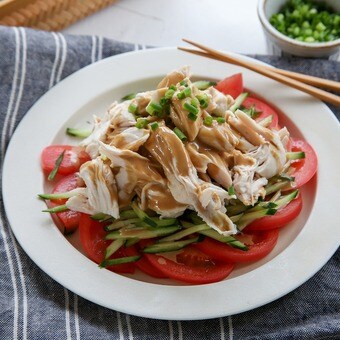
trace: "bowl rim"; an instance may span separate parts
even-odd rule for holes
[[[308,43],[299,41],[291,38],[283,34],[273,27],[270,23],[265,14],[265,7],[267,0],[259,0],[257,10],[258,16],[262,25],[267,32],[275,38],[279,40],[283,40],[284,41],[292,46],[297,47],[309,49],[310,51],[318,49],[321,50],[325,50],[334,47],[340,47],[340,38],[333,41],[327,42],[322,42]]]

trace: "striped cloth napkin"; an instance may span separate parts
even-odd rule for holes
[[[279,300],[251,311],[232,316],[200,321],[166,321],[154,320],[128,315],[93,304],[59,285],[38,268],[23,251],[13,235],[7,220],[1,195],[0,214],[0,339],[149,339],[320,339],[340,339],[339,250],[334,256],[316,275],[300,287]],[[59,33],[50,33],[21,28],[10,28],[0,27],[0,93],[1,165],[9,141],[18,123],[36,100],[57,83],[72,73],[89,64],[110,56],[129,51],[144,48],[143,46],[123,43],[98,37],[63,35]],[[280,67],[326,77],[330,79],[339,80],[339,63],[325,60],[282,59],[277,57],[256,56],[256,58]],[[339,119],[340,109],[332,108]]]

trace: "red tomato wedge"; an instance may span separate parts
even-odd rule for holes
[[[257,261],[261,259],[270,253],[275,246],[277,242],[279,233],[277,229],[260,233],[252,234],[247,232],[246,234],[252,236],[254,244],[248,246],[248,251],[245,251],[231,247],[231,246],[214,240],[209,238],[205,238],[203,242],[195,244],[195,247],[207,254],[213,259],[228,262],[237,263],[252,262]]]
[[[52,145],[47,147],[42,151],[41,158],[41,163],[43,171],[47,173],[51,172],[55,166],[56,161],[63,151],[65,151],[62,161],[60,165],[57,173],[61,175],[68,175],[73,173],[79,170],[80,166],[91,159],[89,155],[80,147],[71,146],[67,145]]]
[[[69,175],[60,179],[55,186],[52,192],[53,193],[64,193],[72,190],[80,186],[81,180],[78,174],[74,173],[74,174]],[[66,203],[67,199],[56,199],[51,201],[60,205],[61,205]]]
[[[198,267],[190,266],[173,261],[161,256],[153,254],[145,254],[146,257],[150,262],[153,266],[162,272],[169,277],[176,280],[185,282],[193,284],[203,284],[217,282],[222,280],[230,274],[234,267],[234,265],[230,263],[217,263],[211,266],[207,267]]]
[[[64,234],[69,234],[75,231],[79,224],[80,212],[70,211],[71,210],[54,214],[53,214],[56,224],[60,226]],[[69,191],[78,187],[79,185],[79,176],[76,174],[72,174],[63,178],[59,181],[57,183],[51,193],[61,193]],[[64,204],[68,199],[59,199],[57,200],[51,200],[48,205],[51,208],[60,205]]]
[[[103,228],[103,224],[90,218],[90,216],[86,214],[81,214],[79,224],[79,228],[80,240],[84,250],[87,256],[93,261],[98,264],[102,262],[104,258],[106,248],[110,243],[110,241],[104,240],[106,233]],[[123,264],[115,265],[105,268],[118,273],[134,273],[135,267],[133,263],[127,263]],[[117,258],[127,256],[123,250],[119,250],[110,258]]]
[[[307,183],[315,174],[317,170],[318,162],[316,153],[312,147],[304,140],[291,138],[291,151],[294,152],[303,151],[305,154],[305,158],[300,160],[294,161],[292,163],[292,167],[296,168],[292,175],[295,179],[297,189]]]
[[[217,83],[215,87],[216,89],[225,94],[229,94],[230,95],[234,98],[238,97],[243,91],[243,80],[242,75],[243,74],[240,73],[233,75],[224,79]]]
[[[301,195],[298,195],[298,197],[292,201],[285,207],[280,209],[273,215],[264,217],[254,221],[245,228],[246,232],[264,231],[279,228],[281,228],[285,226],[297,217],[300,213],[303,205]]]
[[[250,96],[246,98],[242,104],[242,106],[248,109],[249,109],[254,106],[256,111],[260,111],[261,113],[256,119],[256,121],[260,121],[269,116],[273,116],[271,125],[270,123],[270,128],[279,129],[278,120],[278,115],[274,109],[268,104],[263,101],[253,97]]]
[[[142,256],[138,261],[134,262],[135,266],[138,268],[143,272],[153,277],[158,278],[168,278],[168,276],[166,275],[151,264],[147,258],[137,250],[137,247],[133,246],[131,246],[125,249],[125,251],[126,255],[129,256],[142,255]]]

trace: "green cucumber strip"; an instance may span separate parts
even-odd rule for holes
[[[140,220],[137,216],[137,218],[128,219],[124,220],[116,220],[109,225],[105,226],[105,228],[104,228],[106,231],[115,230],[122,228],[122,227],[130,225],[136,223],[140,221]]]
[[[125,101],[126,100],[131,100],[135,98],[136,96],[136,94],[135,93],[131,93],[129,94],[128,94],[121,98],[121,100]]]
[[[241,231],[248,225],[255,220],[265,216],[268,215],[272,215],[277,211],[274,209],[262,209],[262,210],[250,212],[243,215],[239,221],[237,222],[237,226],[240,231]]]
[[[67,206],[66,205],[65,203],[64,205],[60,205],[55,207],[44,210],[41,211],[43,212],[54,213],[63,212],[69,210]]]
[[[120,212],[120,219],[128,219],[137,217],[137,214],[132,210],[125,210]]]
[[[168,242],[156,243],[152,245],[145,247],[143,250],[144,253],[158,253],[176,251],[182,249],[186,246],[190,244],[195,243],[199,241],[199,236],[185,240],[173,242]]]
[[[286,155],[287,159],[291,160],[304,159],[305,157],[305,152],[299,151],[301,152],[287,152]]]
[[[233,216],[228,216],[230,219],[234,224],[240,220],[240,219],[244,214],[245,213],[241,213]]]
[[[297,198],[299,191],[300,190],[296,190],[292,192],[291,193],[281,197],[281,198],[275,201],[275,204],[277,204],[277,209],[280,209],[284,207],[294,199]]]
[[[138,238],[129,238],[131,239],[127,239],[125,242],[125,246],[126,248],[131,246],[139,242],[141,240]]]
[[[252,208],[248,210],[247,209],[247,213],[258,211],[265,209],[277,209],[277,204],[273,202],[271,202],[263,201],[258,203]]]
[[[51,200],[56,199],[66,199],[71,197],[75,195],[75,193],[71,191],[69,192],[60,193],[50,194],[38,194],[39,197],[43,199]]]
[[[168,235],[173,233],[177,231],[182,228],[179,226],[172,226],[168,227],[153,229],[143,229],[137,230],[136,228],[136,232],[132,235],[122,235],[120,231],[114,231],[106,235],[105,239],[109,240],[110,239],[122,239],[120,238],[127,239],[134,238],[145,239],[158,237]]]
[[[51,181],[54,179],[58,171],[64,157],[65,151],[64,149],[61,154],[58,157],[55,163],[55,165],[51,172],[50,173],[48,177],[48,180]]]
[[[288,181],[281,181],[283,182],[279,182],[272,184],[267,185],[264,187],[266,191],[266,196],[278,191],[279,190],[280,190],[287,187],[292,182]]]
[[[114,253],[120,248],[124,245],[125,241],[124,239],[116,239],[106,248],[105,253],[105,260],[106,260]]]
[[[107,214],[101,213],[96,213],[98,214],[90,215],[91,219],[101,221],[99,222],[106,221],[111,219],[115,219],[113,217]]]
[[[66,134],[74,137],[85,138],[91,135],[92,131],[90,130],[81,129],[71,128],[67,128],[66,130]]]
[[[237,215],[246,211],[246,210],[250,208],[244,205],[245,204],[239,203],[241,204],[231,205],[227,206],[227,214],[228,216],[232,216]]]
[[[131,205],[132,208],[134,212],[135,212],[139,219],[140,219],[149,225],[153,227],[157,227],[157,223],[148,216],[144,211],[139,208],[136,202],[133,202]]]
[[[249,93],[243,92],[245,93],[241,93],[235,100],[234,104],[230,107],[230,111],[234,112],[242,105],[243,101],[247,98],[248,94]]]
[[[226,243],[235,248],[237,248],[245,251],[248,250],[248,247],[243,243],[239,241],[232,236],[224,236],[220,234],[216,231],[212,229],[211,230],[201,231],[200,234],[204,235],[223,243]]]
[[[108,267],[114,265],[133,262],[139,261],[138,260],[142,257],[139,255],[135,256],[131,256],[119,258],[114,259],[110,259],[102,261],[99,265],[100,268],[103,268]]]
[[[205,90],[210,87],[213,86],[214,86],[218,83],[212,81],[200,80],[198,81],[196,81],[191,84],[195,86],[200,90]]]
[[[195,225],[198,225],[204,223],[203,219],[198,216],[197,213],[192,211],[192,212],[189,213],[188,216]]]
[[[196,225],[186,229],[180,231],[176,233],[169,236],[163,238],[157,241],[158,242],[160,243],[165,242],[170,242],[179,240],[187,236],[200,231],[211,229],[207,224],[202,224],[200,225]]]

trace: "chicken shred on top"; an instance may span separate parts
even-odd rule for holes
[[[236,99],[229,95],[225,95],[213,87],[201,90],[191,81],[189,68],[185,67],[168,74],[161,80],[156,89],[138,93],[135,98],[118,103],[114,102],[102,118],[95,117],[93,132],[80,143],[93,159],[82,165],[79,175],[85,183],[85,187],[77,189],[68,201],[67,206],[73,210],[93,214],[99,212],[119,218],[121,209],[130,205],[136,199],[143,211],[151,210],[163,217],[179,217],[187,210],[195,211],[200,218],[213,229],[224,235],[237,234],[237,228],[229,217],[226,207],[229,202],[236,199],[246,205],[253,205],[266,195],[265,187],[270,178],[281,173],[288,163],[286,156],[289,133],[286,128],[279,130],[271,129],[255,121],[245,112],[239,109],[234,112],[230,110]]]

